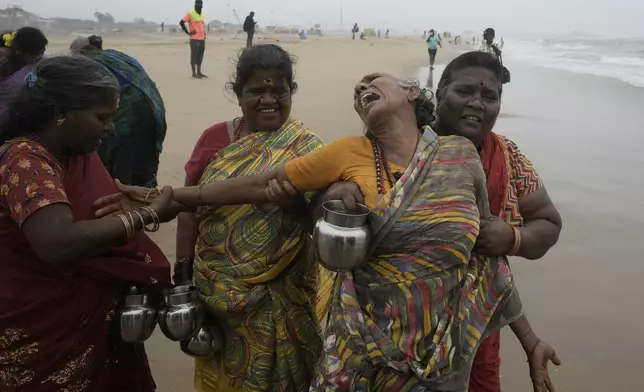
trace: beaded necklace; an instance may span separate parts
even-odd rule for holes
[[[241,133],[243,130],[244,125],[245,121],[243,117],[240,117],[238,123],[237,127],[235,127],[234,132],[234,140],[232,141],[237,142],[241,137]]]
[[[379,195],[385,195],[385,179],[383,179],[382,174],[384,172],[386,180],[389,184],[389,188],[393,188],[393,183],[389,165],[386,159],[384,151],[380,143],[371,133],[367,133],[367,137],[371,142],[374,154],[374,160],[376,172],[377,190]]]

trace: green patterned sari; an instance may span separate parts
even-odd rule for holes
[[[242,206],[205,207],[198,209],[199,233],[195,251],[195,279],[203,300],[222,328],[225,342],[224,348],[212,358],[196,361],[195,386],[199,391],[308,391],[317,358],[321,349],[320,330],[313,311],[317,285],[317,265],[310,255],[310,237],[298,217],[284,212],[278,205],[240,205]],[[290,119],[276,132],[256,132],[223,149],[212,157],[201,178],[200,185],[235,177],[253,175],[283,166],[287,161],[304,155],[321,147],[321,140],[297,120]]]

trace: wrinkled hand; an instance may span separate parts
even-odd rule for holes
[[[514,233],[512,227],[500,218],[495,217],[491,220],[481,220],[479,236],[476,241],[475,248],[475,252],[488,256],[499,256],[506,255],[511,251],[514,244]]]
[[[557,356],[555,350],[546,342],[539,340],[528,354],[528,360],[530,371],[530,375],[533,385],[533,392],[556,392],[553,384],[549,376],[548,367],[549,362],[551,362],[556,366],[561,366],[561,361]]]
[[[357,203],[364,204],[364,198],[358,186],[352,182],[340,182],[332,184],[322,196],[322,201],[337,200],[341,200],[347,210],[354,211],[357,209]]]
[[[113,194],[97,199],[93,204],[95,211],[95,216],[99,218],[111,216],[142,207],[147,204],[146,197],[152,199],[158,195],[155,189],[136,186],[124,185],[116,178],[115,183],[118,193]]]
[[[278,204],[287,211],[296,211],[302,204],[303,198],[297,189],[293,187],[289,181],[282,181],[281,183],[274,179],[271,179],[265,191],[267,198],[272,202]]]

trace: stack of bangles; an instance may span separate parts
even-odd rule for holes
[[[133,238],[138,230],[144,230],[148,232],[155,232],[159,230],[160,226],[160,220],[158,214],[151,207],[144,206],[139,209],[117,215],[125,227],[126,234],[128,240]],[[142,212],[146,213],[150,218],[152,222],[146,222]],[[152,228],[146,227],[152,223]]]
[[[521,234],[518,227],[512,226],[512,228],[514,236],[514,241],[513,246],[509,254],[510,256],[514,256],[518,255],[521,245]]]

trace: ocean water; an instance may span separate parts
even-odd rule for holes
[[[537,65],[580,73],[614,78],[638,87],[644,87],[644,39],[608,39],[581,37],[573,38],[523,39],[506,39],[503,50],[505,59],[523,61]]]
[[[512,72],[512,82],[504,87],[502,107],[494,131],[512,138],[533,162],[546,182],[549,192],[559,207],[577,207],[593,214],[624,218],[644,224],[644,177],[639,174],[639,168],[644,167],[644,157],[641,153],[641,147],[644,143],[644,135],[641,131],[644,115],[640,105],[644,100],[644,89],[620,82],[613,78],[596,77],[596,73],[576,72],[572,73],[557,67],[546,67],[512,59],[505,61]],[[421,68],[417,75],[421,85],[434,91],[446,66],[441,64],[430,74],[428,67]]]

